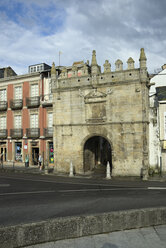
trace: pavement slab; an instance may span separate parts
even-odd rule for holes
[[[74,239],[62,240],[54,242],[26,247],[27,248],[82,248],[166,248],[166,225],[163,225],[159,226],[143,228],[129,230],[114,232],[106,234],[93,235]]]

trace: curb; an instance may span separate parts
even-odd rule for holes
[[[27,224],[0,228],[0,248],[6,248],[23,247],[32,245],[54,241],[93,235],[125,230],[166,224],[166,207],[161,207],[159,208],[151,208],[135,210],[117,211],[107,213],[85,216],[67,217],[63,217],[40,222],[36,223]]]

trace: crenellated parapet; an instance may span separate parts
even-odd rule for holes
[[[60,73],[61,78],[67,78],[67,68],[65,66],[62,70],[61,75]]]
[[[111,72],[111,63],[110,65],[109,60],[105,60],[105,62],[103,66],[104,66],[104,73],[108,73]]]
[[[128,70],[134,69],[134,65],[135,61],[134,62],[133,58],[130,57],[127,61],[128,66]]]
[[[53,87],[56,91],[57,86],[59,88],[84,87],[90,86],[91,87],[96,87],[97,85],[110,84],[117,84],[126,83],[133,81],[139,80],[147,82],[148,81],[147,77],[146,56],[143,48],[141,48],[139,61],[140,63],[140,68],[135,68],[135,61],[130,56],[127,61],[127,65],[125,70],[123,67],[123,63],[121,59],[116,60],[115,65],[115,71],[111,71],[111,63],[106,59],[103,66],[105,71],[101,72],[101,67],[97,63],[96,55],[96,51],[93,49],[92,55],[91,66],[88,60],[85,64],[83,61],[74,62],[72,66],[63,67],[59,75],[56,79],[57,82],[54,82]],[[52,69],[53,73],[51,74],[54,75],[56,70],[54,63]],[[52,75],[52,80],[55,81],[55,77]]]
[[[123,62],[119,59],[115,62],[115,68],[116,66],[115,70],[117,71],[119,71],[123,70]]]

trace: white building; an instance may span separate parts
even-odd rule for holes
[[[149,110],[150,115],[149,134],[149,162],[150,168],[152,168],[157,171],[162,171],[163,173],[166,172],[166,64],[162,66],[162,70],[150,80],[151,86],[149,93],[150,105],[150,112]]]

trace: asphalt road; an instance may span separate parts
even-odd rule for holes
[[[94,214],[120,210],[144,208],[151,207],[166,206],[166,182],[160,182],[124,181],[97,179],[74,178],[51,176],[20,174],[0,173],[0,226],[4,226],[35,222],[38,221],[47,220],[52,218],[77,215]]]

